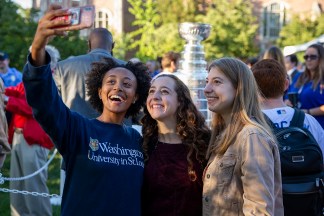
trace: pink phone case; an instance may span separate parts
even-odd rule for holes
[[[63,29],[68,27],[68,30],[76,30],[80,29],[89,28],[93,25],[94,21],[95,13],[95,7],[92,5],[88,5],[90,6],[86,6],[75,8],[70,8],[69,11],[73,13],[71,15],[67,15],[54,18],[54,20],[68,20],[72,23],[70,25],[66,26],[62,26],[55,28],[58,29]]]
[[[92,4],[92,6],[85,6],[80,8],[81,17],[80,18],[80,25],[83,27],[89,28],[90,27],[93,25],[95,16],[95,8]]]

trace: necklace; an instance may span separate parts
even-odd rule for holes
[[[162,143],[171,144],[175,144],[182,143],[181,136],[180,138],[179,134],[175,133],[167,133],[163,134],[159,133],[158,136],[158,141]]]

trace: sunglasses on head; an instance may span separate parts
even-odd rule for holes
[[[316,60],[318,57],[318,55],[304,55],[303,59],[304,57],[304,60],[309,60],[307,59],[312,60]]]

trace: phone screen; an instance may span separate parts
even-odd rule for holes
[[[69,15],[62,16],[58,17],[56,17],[52,20],[65,20],[71,23],[67,26],[72,26],[68,28],[70,29],[68,30],[78,30],[86,28],[90,28],[93,25],[95,13],[95,7],[92,5],[87,5],[89,6],[85,6],[76,8],[72,8],[68,9]],[[60,27],[56,27],[56,29],[63,28],[65,27],[63,26],[58,26]]]
[[[78,25],[80,22],[80,8],[70,8],[69,11],[72,14],[63,16],[57,17],[53,20],[65,20],[70,22],[70,25]]]
[[[70,12],[73,14],[71,15],[70,16],[71,25],[76,25],[80,23],[80,8],[73,8],[69,9],[69,13]]]

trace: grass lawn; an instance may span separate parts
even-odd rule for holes
[[[49,164],[48,175],[48,179],[47,183],[49,190],[50,194],[59,194],[60,186],[60,155],[57,153],[55,157],[51,163]],[[0,193],[0,215],[3,216],[10,216],[10,206],[9,193],[1,192]],[[6,177],[9,177],[10,160],[10,155],[8,155],[6,159],[5,163],[1,171],[2,175]],[[53,212],[53,216],[59,216],[60,214],[60,206],[52,206]],[[0,188],[9,188],[9,183],[7,180],[4,184],[0,184]],[[51,151],[49,155],[49,157],[51,156],[53,151]]]

